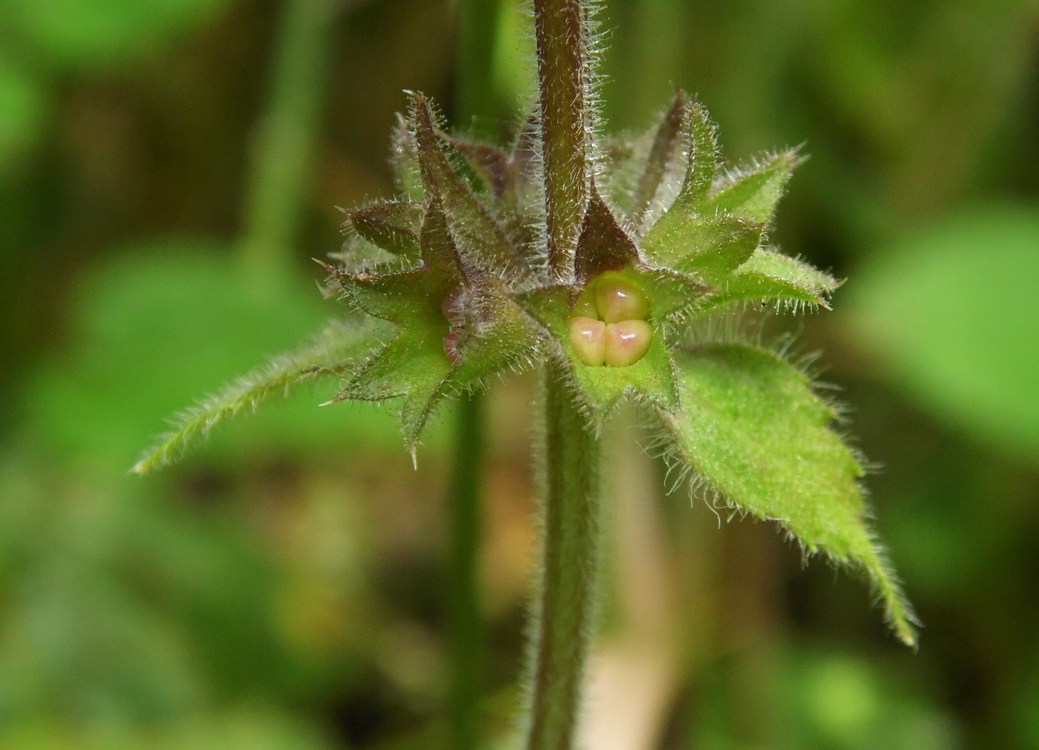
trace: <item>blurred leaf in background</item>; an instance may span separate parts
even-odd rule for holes
[[[939,418],[954,424],[975,440],[995,442],[1002,449],[1039,462],[1039,252],[1039,206],[966,207],[931,228],[920,230],[870,255],[854,273],[855,282],[847,294],[845,312],[853,322],[856,335],[878,356],[892,379]]]
[[[375,540],[365,494],[379,487],[377,465],[405,459],[395,424],[380,410],[365,407],[319,410],[313,390],[217,435],[198,464],[144,484],[125,473],[168,414],[322,327],[330,313],[304,259],[336,249],[333,203],[366,190],[364,169],[328,170],[337,194],[323,196],[323,250],[300,252],[299,272],[261,285],[243,275],[237,242],[201,236],[231,236],[255,100],[250,83],[226,72],[264,70],[272,22],[270,3],[196,2],[10,2],[0,8],[0,250],[7,266],[1,290],[4,392],[0,449],[0,746],[34,748],[341,747],[410,711],[399,706],[436,690],[434,671],[415,672],[379,662],[385,652],[421,657],[423,626],[382,628],[400,605],[387,593],[371,598],[369,552]],[[408,543],[384,581],[425,575],[436,548],[427,534],[425,544]],[[341,36],[391,37],[409,33],[396,12],[381,13],[382,31],[340,27]],[[384,512],[398,506],[405,491],[393,482],[380,493]],[[337,168],[374,159],[366,153],[336,162]],[[373,698],[378,684],[401,700]]]
[[[170,239],[133,249],[103,264],[82,278],[72,302],[68,347],[36,372],[22,400],[27,426],[40,447],[55,451],[65,460],[126,470],[162,427],[165,418],[221,384],[257,366],[264,356],[284,351],[321,329],[332,310],[314,285],[294,276],[273,287],[256,290],[235,259],[219,243]],[[323,390],[303,388],[288,404],[274,404],[259,417],[260,426],[246,424],[217,430],[209,456],[224,460],[265,449],[269,454],[326,455],[346,450],[362,441],[399,449],[399,432],[385,410],[362,406],[323,410],[315,407],[336,393],[334,380]]]
[[[198,26],[213,18],[230,4],[230,0],[50,0],[43,2],[28,0],[5,0],[0,20],[19,44],[32,48],[33,54],[45,64],[63,68],[100,68],[122,63],[144,55],[151,54],[173,36],[189,33]]]
[[[48,101],[45,89],[38,78],[30,71],[25,69],[9,51],[0,49],[0,176],[13,170],[35,141],[47,118]]]

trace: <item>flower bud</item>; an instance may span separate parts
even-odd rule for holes
[[[640,289],[623,278],[612,274],[605,274],[595,281],[595,301],[599,319],[609,323],[613,323],[630,320],[645,320],[649,314],[649,305],[644,293]]]
[[[606,366],[617,367],[625,367],[633,364],[641,359],[647,351],[652,340],[652,328],[646,320],[626,320],[621,322],[607,324],[605,332],[604,362]]]
[[[604,322],[593,318],[578,316],[570,319],[570,342],[576,356],[585,364],[591,366],[601,366],[605,363],[607,326]]]

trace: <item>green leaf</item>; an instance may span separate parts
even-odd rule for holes
[[[682,209],[700,211],[714,181],[719,161],[719,150],[715,126],[710,122],[707,110],[697,101],[693,107],[689,123],[689,159],[686,176],[680,194],[674,203]]]
[[[5,16],[17,35],[24,36],[45,58],[68,67],[96,66],[151,54],[164,43],[172,41],[176,34],[213,18],[230,4],[227,0],[65,0],[5,0]]]
[[[419,258],[419,236],[426,207],[423,203],[408,201],[381,201],[364,206],[346,210],[347,221],[345,225],[352,228],[362,238],[391,253],[409,258]]]
[[[842,282],[804,262],[775,251],[758,248],[751,257],[721,284],[715,292],[704,297],[701,303],[696,306],[695,313],[701,315],[725,305],[749,301],[765,303],[769,302],[798,311],[807,306],[829,308],[828,297]]]
[[[439,401],[458,392],[481,387],[485,379],[497,373],[521,368],[532,361],[538,335],[532,322],[506,292],[500,279],[469,265],[457,251],[442,204],[435,196],[428,207],[421,231],[421,266],[403,271],[350,273],[333,268],[333,277],[343,290],[346,300],[371,315],[390,321],[399,327],[396,336],[363,365],[334,401],[351,399],[376,401],[402,396],[401,416],[403,434],[412,452],[423,429]]]
[[[870,256],[850,286],[845,308],[857,333],[876,355],[875,361],[898,386],[943,419],[977,438],[1020,456],[1039,458],[1039,313],[1039,205],[986,206],[963,211]]]
[[[719,284],[751,257],[760,242],[765,225],[735,216],[686,214],[674,208],[658,221],[642,241],[643,254],[654,264],[693,274],[711,284]]]
[[[800,162],[797,149],[790,149],[770,156],[748,169],[736,170],[730,173],[707,201],[704,207],[704,212],[715,211],[730,213],[752,221],[766,224],[773,218],[778,203],[794,170]]]
[[[292,386],[324,377],[340,376],[368,349],[367,328],[335,321],[311,343],[296,351],[276,357],[266,365],[234,381],[217,394],[208,398],[180,415],[172,431],[161,437],[157,443],[146,451],[132,469],[135,473],[143,475],[152,470],[169,464],[182,454],[191,442],[207,433],[217,424],[246,410],[255,410],[260,403],[276,394],[287,393]]]
[[[676,168],[680,166],[684,156],[684,147],[690,114],[690,104],[687,95],[679,89],[671,106],[664,115],[654,137],[653,143],[635,193],[635,198],[631,214],[631,221],[636,227],[641,227],[644,221],[653,217],[651,210],[652,204]]]
[[[427,195],[440,201],[459,252],[472,264],[490,273],[517,272],[525,268],[525,262],[513,246],[506,232],[474,194],[468,184],[452,164],[449,156],[459,157],[446,139],[438,133],[437,119],[424,96],[412,93],[412,110],[419,161],[424,186]]]
[[[683,414],[657,410],[667,433],[673,461],[696,472],[696,477],[736,509],[764,520],[776,521],[799,541],[808,555],[822,552],[838,563],[862,569],[872,581],[892,627],[903,643],[915,644],[914,615],[867,522],[868,511],[859,482],[864,472],[857,458],[832,428],[837,412],[812,392],[806,376],[771,352],[740,345],[717,344],[676,356]]]

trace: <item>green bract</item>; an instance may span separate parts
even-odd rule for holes
[[[645,407],[659,425],[666,456],[736,509],[778,523],[812,553],[861,569],[871,579],[898,637],[914,642],[913,617],[869,527],[861,487],[862,465],[833,429],[835,410],[815,395],[805,374],[771,350],[704,337],[711,318],[752,302],[783,311],[827,306],[836,279],[767,245],[767,231],[799,157],[796,151],[781,151],[740,167],[722,166],[713,125],[699,104],[680,91],[642,147],[603,149],[577,223],[563,215],[577,242],[551,248],[543,203],[537,137],[525,128],[509,150],[450,137],[422,94],[410,94],[410,111],[394,134],[393,158],[400,196],[346,211],[344,249],[327,267],[330,292],[346,305],[352,322],[370,318],[383,334],[359,348],[355,323],[330,328],[320,349],[281,361],[192,412],[179,430],[140,460],[139,473],[167,462],[185,439],[273,390],[301,379],[326,375],[340,378],[341,388],[333,399],[394,400],[398,405],[406,445],[414,452],[424,426],[442,398],[485,387],[499,375],[552,361],[592,434],[620,401],[631,400]]]

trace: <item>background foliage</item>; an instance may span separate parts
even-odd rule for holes
[[[385,145],[405,88],[423,90],[451,108],[456,7],[426,0],[335,3],[307,49],[330,51],[298,73],[318,104],[308,132],[313,158],[300,190],[276,174],[273,204],[256,197],[264,155],[286,121],[271,117],[295,88],[271,83],[286,8],[259,0],[8,0],[0,6],[0,520],[0,745],[16,747],[430,747],[444,729],[444,430],[429,436],[414,474],[393,421],[379,411],[351,405],[315,409],[331,393],[308,392],[220,432],[185,464],[143,482],[125,473],[167,415],[317,329],[330,311],[313,286],[322,273],[308,259],[337,249],[338,206],[389,193]],[[703,503],[655,495],[639,477],[662,469],[636,454],[630,430],[618,430],[610,588],[588,732],[644,738],[624,748],[1027,748],[1039,746],[1039,592],[1034,574],[1039,526],[1039,115],[1039,5],[1034,1],[747,3],[613,0],[607,8],[604,109],[613,130],[644,128],[678,85],[701,94],[733,158],[804,140],[809,154],[779,212],[776,241],[849,281],[835,296],[835,313],[803,319],[799,348],[824,348],[824,378],[840,388],[863,452],[883,467],[870,479],[878,524],[926,626],[918,655],[897,647],[865,600],[864,588],[817,565],[803,571],[798,553],[765,524],[719,524]],[[527,448],[529,382],[500,388],[493,401],[485,542],[486,726],[491,738],[511,724],[530,548]],[[504,83],[499,112],[516,111],[527,85],[522,17],[504,12],[496,74]],[[264,250],[263,207],[296,205],[290,240]],[[503,134],[515,121],[505,114],[457,126]],[[608,708],[613,700],[650,724],[630,727]]]

